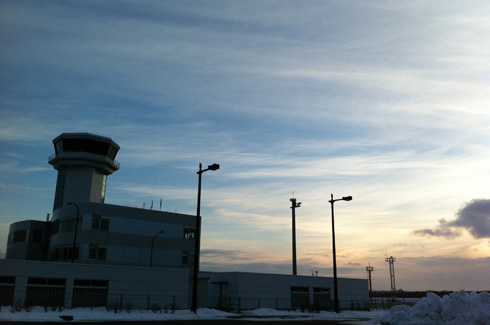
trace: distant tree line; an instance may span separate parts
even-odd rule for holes
[[[400,289],[396,291],[396,297],[399,298],[421,298],[426,297],[429,292],[433,293],[441,297],[451,294],[454,291],[438,291],[434,290],[422,291],[405,291],[402,289]],[[392,295],[392,291],[388,290],[384,291],[373,291],[373,297],[391,297]]]

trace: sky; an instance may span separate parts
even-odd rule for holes
[[[203,173],[201,213],[202,217],[201,270],[292,273],[291,196],[303,203],[296,211],[296,226],[298,275],[332,276],[331,193],[335,199],[350,195],[354,200],[334,203],[338,277],[367,278],[366,266],[373,266],[373,290],[390,290],[389,256],[395,257],[396,290],[489,290],[490,250],[490,106],[490,3],[482,1],[249,1],[48,1],[0,0],[0,254],[5,253],[9,224],[26,219],[44,220],[52,210],[57,172],[47,162],[54,149],[51,140],[63,132],[88,132],[112,138],[121,148],[117,156],[121,169],[108,177],[106,203],[150,208],[152,202],[166,211],[195,214],[199,163],[205,166],[218,162],[220,170]]]

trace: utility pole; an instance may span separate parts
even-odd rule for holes
[[[293,275],[297,275],[297,271],[296,252],[296,236],[295,215],[295,208],[299,207],[301,206],[301,202],[296,202],[296,198],[291,198],[290,200],[292,204],[291,206],[292,212],[292,249],[293,269]]]
[[[390,273],[390,278],[392,295],[392,299],[393,303],[395,301],[396,293],[395,276],[394,267],[394,263],[396,260],[397,259],[392,256],[390,257],[385,259],[385,261],[389,263]]]

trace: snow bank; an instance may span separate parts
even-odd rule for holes
[[[195,314],[189,310],[178,310],[174,313],[154,312],[146,310],[135,310],[129,312],[123,310],[116,313],[112,311],[108,311],[104,308],[82,308],[66,309],[62,311],[49,311],[45,312],[44,308],[37,306],[32,308],[29,312],[24,310],[15,312],[12,312],[11,307],[2,306],[0,310],[0,321],[34,321],[38,322],[55,321],[61,321],[61,316],[72,316],[74,321],[84,322],[101,321],[154,321],[183,320],[205,320],[244,319],[277,320],[291,319],[312,320],[347,320],[372,319],[382,315],[383,311],[343,311],[340,313],[329,312],[311,313],[298,311],[287,311],[263,308],[254,310],[244,311],[240,313],[231,313],[210,309],[202,308]]]
[[[404,325],[405,324],[425,324],[423,325],[442,324],[448,325],[473,324],[490,325],[490,293],[486,292],[476,293],[468,293],[464,291],[449,294],[442,298],[432,293],[428,293],[426,297],[419,300],[416,305],[412,307],[402,305],[395,306],[377,320],[382,324]]]

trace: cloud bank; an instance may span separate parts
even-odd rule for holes
[[[490,238],[490,200],[484,199],[475,199],[464,205],[456,214],[456,219],[452,221],[446,221],[444,218],[439,220],[439,225],[434,229],[422,229],[414,231],[414,234],[425,236],[429,236],[442,237],[448,239],[453,239],[456,237],[461,236],[460,228],[466,229],[475,239]]]

